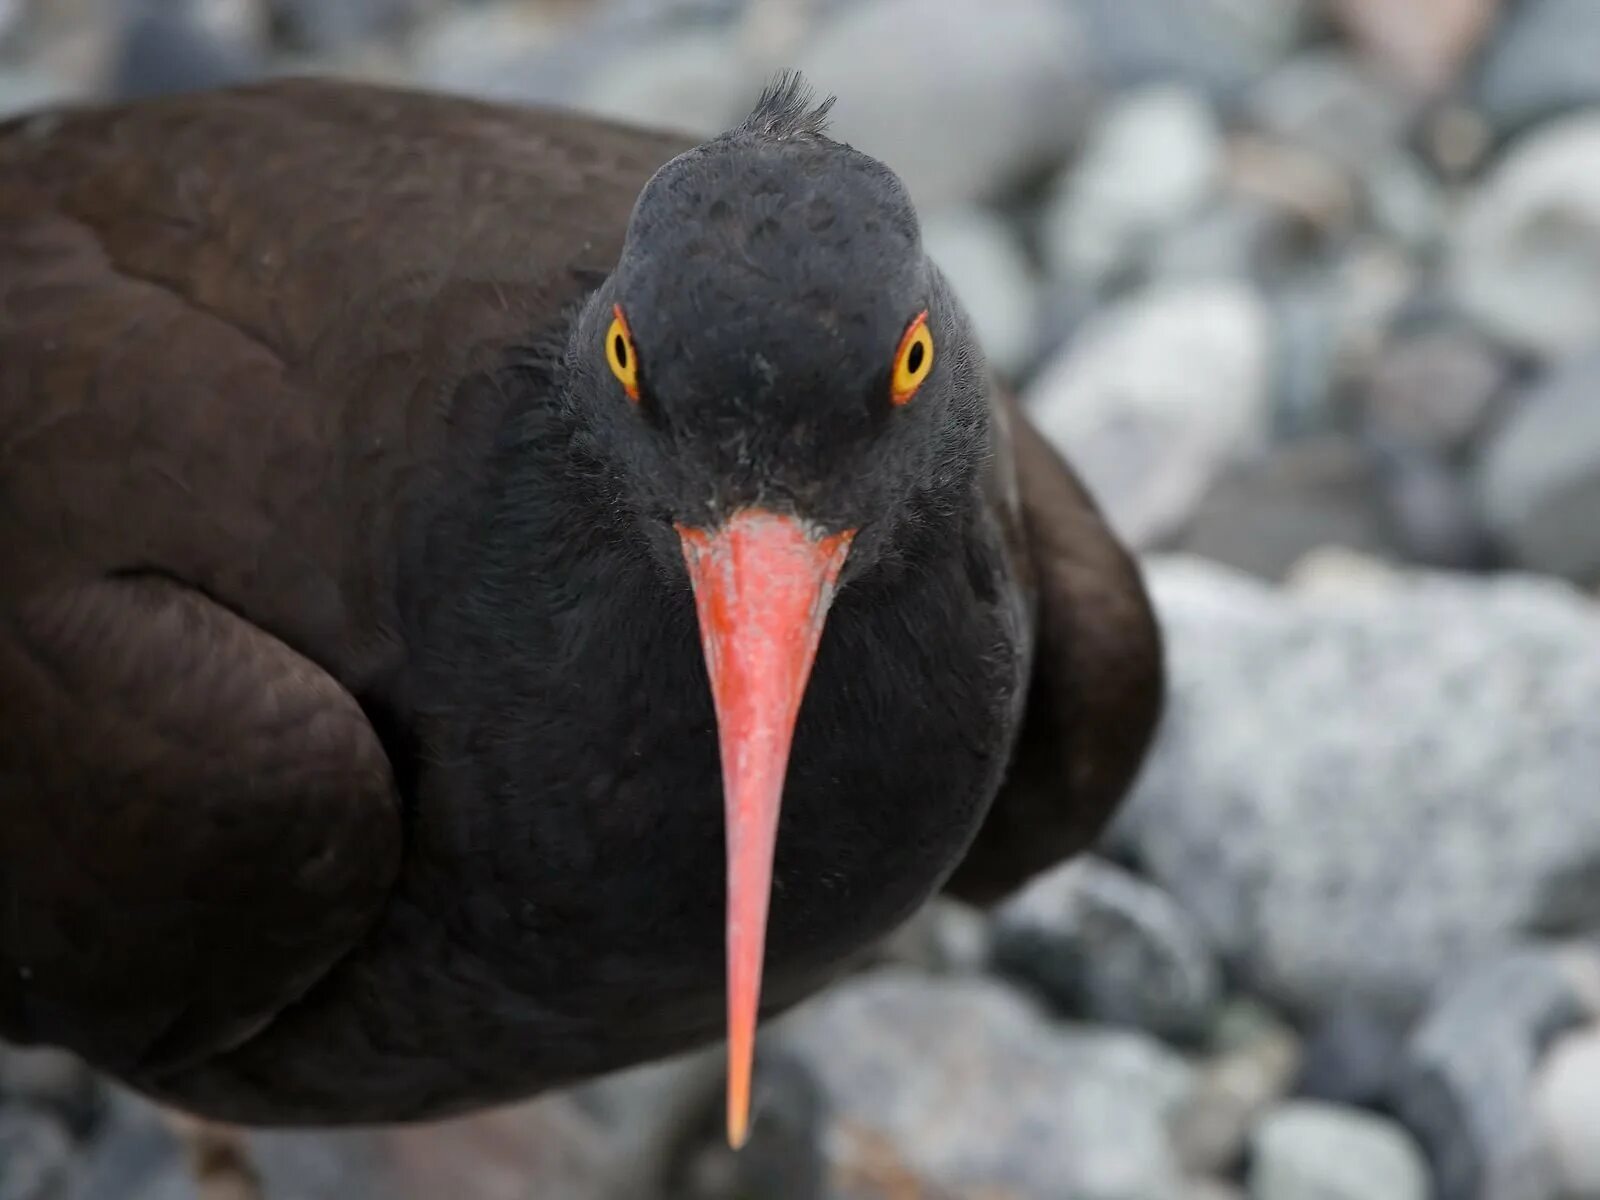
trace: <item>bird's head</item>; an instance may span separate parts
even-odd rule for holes
[[[577,321],[568,353],[571,383],[659,552],[688,566],[718,722],[726,817],[730,1140],[744,1138],[776,829],[792,734],[830,602],[840,578],[884,556],[915,516],[947,504],[968,482],[986,444],[986,371],[966,318],[922,249],[917,216],[899,179],[881,163],[823,135],[827,104],[812,107],[797,76],[769,88],[743,125],[666,163],[650,180],[637,202],[617,267]]]

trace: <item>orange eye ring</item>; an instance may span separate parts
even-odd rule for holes
[[[934,356],[933,338],[927,326],[928,310],[923,310],[912,321],[903,335],[895,355],[891,383],[891,402],[897,406],[904,405],[910,401],[931,372]]]
[[[626,319],[620,305],[613,305],[614,318],[605,335],[605,354],[612,373],[622,385],[625,393],[631,401],[637,402],[640,397],[638,382],[638,365],[637,356]]]

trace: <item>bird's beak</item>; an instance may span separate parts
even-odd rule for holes
[[[727,1113],[729,1144],[741,1146],[748,1130],[753,1055],[776,832],[785,775],[795,723],[833,593],[854,532],[822,535],[793,517],[748,508],[710,531],[678,526],[696,600],[702,641],[718,722],[724,792],[727,865],[726,941],[729,1061]]]

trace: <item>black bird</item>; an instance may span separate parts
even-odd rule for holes
[[[585,118],[343,83],[295,81],[25,117],[0,128],[0,1035],[64,1046],[161,1101],[229,1123],[391,1122],[464,1111],[730,1036],[729,1136],[744,1138],[755,1017],[797,1002],[941,888],[986,901],[1089,843],[1131,781],[1161,707],[1159,642],[1138,573],[1071,474],[997,387],[960,304],[922,249],[914,207],[890,169],[824,134],[825,113],[787,76],[736,129],[702,144]]]

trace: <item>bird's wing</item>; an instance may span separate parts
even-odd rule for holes
[[[1021,570],[1036,592],[1034,658],[1024,720],[1004,784],[971,849],[947,887],[955,896],[982,903],[998,899],[1036,874],[1087,847],[1102,830],[1132,782],[1148,748],[1161,713],[1164,687],[1160,636],[1137,565],[1117,539],[1076,476],[1008,397],[995,404],[1000,437],[997,506],[1006,517]]]
[[[311,986],[366,931],[388,894],[401,854],[399,810],[387,757],[357,703],[331,677],[277,640],[191,589],[157,578],[112,578],[34,596],[7,608],[0,623],[0,1031],[8,1039],[67,1044],[109,1070],[146,1077],[245,1039]]]
[[[106,1068],[143,1079],[242,1040],[306,989],[373,921],[397,870],[405,764],[381,745],[394,719],[386,680],[404,672],[396,604],[401,553],[462,442],[493,437],[495,387],[464,387],[550,328],[610,264],[639,185],[678,143],[613,131],[579,119],[330,83],[281,82],[203,96],[30,116],[0,126],[0,1037],[67,1043]]]
[[[417,538],[457,470],[466,475],[498,429],[506,388],[495,384],[507,362],[543,345],[615,260],[630,207],[647,177],[685,141],[611,127],[573,114],[492,107],[460,99],[316,80],[283,80],[230,91],[28,116],[0,126],[0,470],[10,506],[0,505],[0,553],[9,557],[0,595],[149,566],[196,586],[306,655],[362,697],[396,667],[392,607],[401,548]]]

